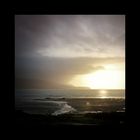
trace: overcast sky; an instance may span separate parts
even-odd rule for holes
[[[105,64],[117,64],[123,67],[125,58],[125,15],[15,15],[15,60],[16,84],[16,88],[71,88],[71,85],[66,84],[71,78],[78,74],[85,74],[96,71],[100,69],[104,69]]]

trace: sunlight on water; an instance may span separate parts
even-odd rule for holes
[[[99,92],[103,94],[106,94],[107,92],[107,90],[100,90]]]
[[[108,98],[107,95],[108,91],[107,93],[107,90],[99,90],[99,94],[100,98]]]

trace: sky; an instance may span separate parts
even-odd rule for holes
[[[16,89],[48,89],[67,88],[65,89],[74,88],[82,88],[99,89],[97,88],[124,89],[125,87],[125,15],[15,15],[15,73]]]

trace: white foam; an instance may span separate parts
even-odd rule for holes
[[[123,110],[117,110],[119,111],[115,111],[118,112],[126,112]]]
[[[80,112],[80,114],[84,114],[91,113],[102,113],[102,111],[82,111],[84,112]]]
[[[58,110],[51,114],[54,115],[58,115],[67,113],[71,113],[76,111],[76,109],[75,109],[66,103],[64,103],[60,110]]]

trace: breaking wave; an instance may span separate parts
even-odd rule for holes
[[[103,113],[103,111],[84,111],[79,114],[82,114],[93,113],[97,113],[95,114],[99,113]]]
[[[72,113],[76,111],[76,109],[75,109],[69,105],[65,102],[66,103],[61,104],[61,109],[58,110],[51,114],[57,116],[58,115],[68,113]],[[59,103],[59,105],[60,105],[60,104]]]

